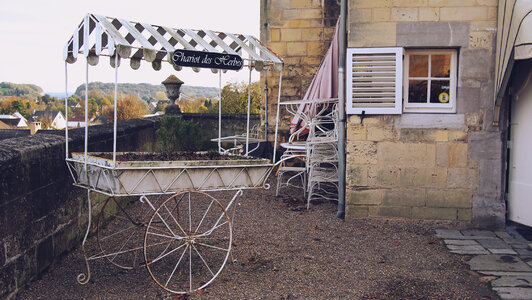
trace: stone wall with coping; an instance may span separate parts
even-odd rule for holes
[[[60,258],[79,244],[84,234],[87,222],[87,191],[73,186],[65,161],[64,130],[43,130],[34,135],[2,140],[0,146],[0,298],[15,299],[17,291],[49,268]],[[130,120],[119,123],[117,147],[119,151],[153,151],[155,142],[155,131],[159,126],[161,117]],[[113,132],[112,124],[89,127],[89,151],[112,151]],[[206,136],[217,136],[218,115],[184,114],[184,118],[196,121],[203,130]],[[232,135],[245,132],[246,124],[246,115],[224,115],[222,123],[224,127],[223,134]],[[84,128],[69,130],[69,151],[83,151],[84,137]],[[91,193],[94,221],[106,197],[96,193]],[[252,125],[259,122],[259,116],[255,114],[252,118]],[[84,265],[79,265],[80,272],[84,270]]]
[[[506,133],[504,129],[493,126],[493,96],[497,6],[497,0],[349,0],[348,47],[384,47],[399,46],[407,48],[450,48],[458,50],[457,112],[453,114],[434,114],[404,113],[400,115],[368,115],[363,118],[356,115],[348,116],[347,143],[347,170],[346,217],[379,216],[469,221],[473,226],[486,228],[503,226],[505,221],[505,207],[503,185],[503,149]]]

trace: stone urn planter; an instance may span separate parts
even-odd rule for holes
[[[173,115],[177,115],[181,114],[181,110],[179,106],[176,102],[180,95],[180,88],[185,83],[175,76],[171,75],[161,83],[165,86],[167,96],[171,103],[165,108],[165,114]]]

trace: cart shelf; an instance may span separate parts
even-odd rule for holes
[[[86,163],[84,153],[72,153],[72,158],[67,159],[67,164],[74,181],[74,185],[82,187],[110,196],[137,196],[153,194],[172,194],[187,190],[207,191],[222,190],[234,190],[256,188],[262,188],[273,166],[268,159],[240,157],[228,160],[190,160],[168,161],[118,161],[113,166],[113,161],[99,156],[106,153],[88,153]]]

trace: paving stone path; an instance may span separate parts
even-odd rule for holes
[[[462,230],[456,230],[440,229],[436,230],[436,236],[443,240],[450,252],[463,255],[469,255],[474,256],[467,262],[473,271],[486,276],[493,276],[497,279],[490,281],[492,289],[503,299],[532,299],[532,245],[525,239],[512,227],[507,227],[506,231]]]

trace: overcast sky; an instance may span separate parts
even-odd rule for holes
[[[87,12],[175,28],[206,29],[249,34],[259,37],[259,0],[200,0],[146,1],[134,0],[124,1],[96,0],[86,1],[64,0],[20,0],[12,1],[0,0],[0,82],[5,81],[17,83],[31,83],[42,87],[45,92],[64,92],[65,88],[64,63],[62,59],[62,49]],[[188,85],[218,86],[218,74],[213,74],[209,69],[203,69],[198,73],[187,70],[177,72],[167,63],[163,63],[163,68],[158,72],[153,70],[150,64],[143,61],[140,68],[134,72],[129,66],[129,61],[124,61],[119,69],[119,82],[147,83],[158,84],[171,74],[175,74]],[[109,57],[102,57],[98,66],[89,68],[89,81],[114,82],[114,70],[109,66]],[[69,79],[68,90],[72,91],[85,80],[85,60],[79,57],[77,62],[68,67]],[[229,71],[222,76],[223,81],[248,80],[249,72],[243,69],[239,72]],[[258,80],[260,73],[253,71],[253,80]]]

